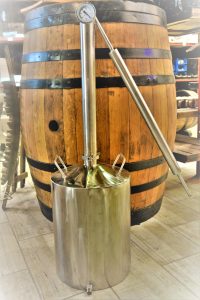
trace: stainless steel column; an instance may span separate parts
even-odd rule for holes
[[[81,49],[82,71],[82,94],[83,116],[84,138],[84,163],[88,168],[96,166],[97,158],[96,132],[96,83],[95,60],[95,41],[94,22],[89,23],[80,23],[81,43]]]

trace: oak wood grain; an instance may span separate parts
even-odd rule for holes
[[[55,156],[60,155],[67,164],[81,163],[83,152],[83,134],[81,88],[76,89],[54,90],[22,90],[21,105],[22,129],[27,156],[42,162],[53,163]],[[158,157],[161,153],[148,128],[126,88],[113,87],[97,89],[97,144],[101,162],[112,163],[120,151],[125,155],[127,162],[143,161]],[[123,23],[104,23],[103,26],[114,46],[119,48],[170,49],[168,39],[167,30],[163,27],[145,24]],[[143,95],[159,126],[172,149],[174,143],[176,127],[176,111],[175,84],[166,84],[151,86],[141,86],[140,90]],[[80,39],[79,26],[74,24],[62,25],[36,29],[26,33],[24,45],[24,53],[53,50],[65,50],[80,49]],[[81,65],[79,60],[66,60],[62,61],[29,63],[23,64],[22,75],[24,79],[81,78]],[[171,59],[134,58],[124,60],[133,76],[146,75],[173,75],[173,71]],[[153,204],[162,198],[164,191],[164,183],[159,186],[131,196],[132,202],[132,209],[141,209]],[[167,165],[150,168],[131,173],[131,181],[133,186],[147,183],[162,177],[167,171]],[[101,77],[118,77],[119,75],[111,59],[96,59],[96,76]],[[32,173],[36,179],[43,183],[50,184],[50,174],[31,168]],[[50,193],[43,191],[37,187],[38,198],[51,208]],[[105,43],[97,30],[96,35],[96,48],[106,48]],[[48,123],[52,120],[58,121],[59,130],[55,132],[50,131]]]

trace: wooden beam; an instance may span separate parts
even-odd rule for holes
[[[176,137],[176,142],[190,144],[195,145],[199,145],[200,147],[200,139],[199,139],[192,137],[187,136],[179,134],[177,134]]]
[[[173,152],[176,159],[179,161],[184,163],[189,162],[200,161],[200,145],[189,144],[177,142],[175,144],[175,148]]]
[[[196,7],[193,7],[191,13],[190,17],[188,18],[170,23],[168,23],[168,31],[169,35],[178,35],[176,36],[182,35],[200,32],[200,8]]]

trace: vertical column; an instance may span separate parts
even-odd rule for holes
[[[95,167],[97,159],[96,130],[96,81],[95,58],[95,41],[94,22],[89,23],[80,23],[81,43],[81,56],[82,78],[82,95],[83,117],[84,139],[84,163],[88,168]]]

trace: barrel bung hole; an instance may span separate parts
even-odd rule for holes
[[[57,121],[55,120],[51,120],[49,123],[49,129],[53,132],[54,132],[58,131],[59,127],[59,125]]]

